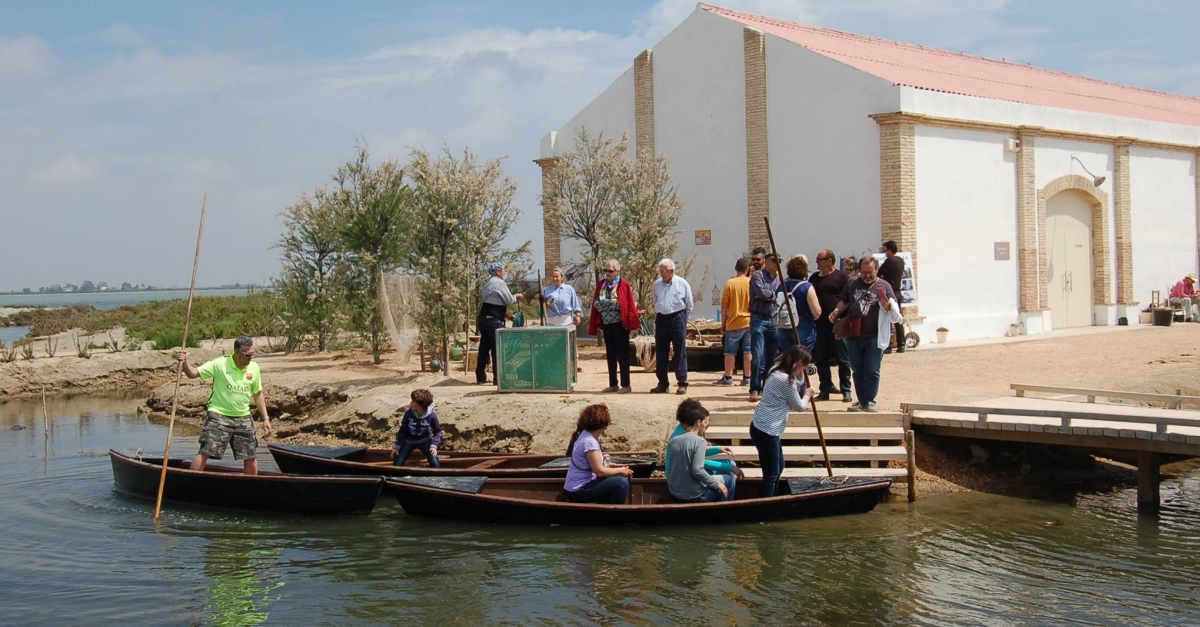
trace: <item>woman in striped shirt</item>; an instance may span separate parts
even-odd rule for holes
[[[766,377],[760,402],[756,407],[750,428],[750,437],[756,448],[763,475],[759,493],[759,497],[773,497],[784,466],[781,437],[787,425],[789,411],[803,411],[807,409],[813,392],[805,383],[803,377],[806,367],[812,360],[811,353],[802,345],[793,345],[781,356]]]

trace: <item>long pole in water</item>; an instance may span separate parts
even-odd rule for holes
[[[180,361],[177,371],[169,423],[162,463],[162,470],[156,500],[154,515],[156,521],[159,517],[170,455],[171,440],[178,402],[178,392],[183,372],[183,362]],[[208,194],[205,190],[203,198],[190,286],[181,345],[181,350],[186,350],[189,330],[202,237],[206,211],[207,198]]]
[[[810,404],[828,476],[833,477],[833,471],[818,413],[815,400],[811,400]],[[770,245],[777,264],[781,262],[781,258],[776,247],[770,223],[769,217],[763,216]],[[792,305],[792,299],[784,297],[790,320],[798,320]],[[801,345],[797,325],[793,323],[792,330],[796,345]],[[807,368],[804,375],[805,385],[811,390]]]
[[[42,392],[42,404],[44,424],[44,460],[48,455],[48,437],[49,439],[48,415],[45,388],[43,385],[41,392]]]

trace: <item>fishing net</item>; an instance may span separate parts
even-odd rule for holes
[[[410,359],[419,346],[420,333],[416,320],[416,314],[420,305],[418,278],[410,275],[394,274],[385,274],[381,282],[379,305],[386,329],[396,350],[401,363],[407,368]]]

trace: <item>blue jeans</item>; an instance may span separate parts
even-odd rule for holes
[[[672,314],[657,314],[656,319],[655,335],[656,351],[656,372],[659,386],[664,388],[669,385],[668,376],[670,351],[673,345],[677,357],[676,372],[676,380],[678,385],[687,386],[686,331],[687,316],[686,309]]]
[[[736,488],[736,476],[732,474],[714,474],[713,476],[722,481],[727,489],[727,496],[722,496],[720,492],[711,488],[706,488],[705,494],[701,497],[700,502],[719,502],[733,500]]]
[[[726,331],[723,335],[723,354],[727,356],[736,356],[739,351],[748,352],[751,350],[750,340],[751,340],[749,327],[746,328]]]
[[[393,465],[398,466],[403,466],[414,449],[419,449],[425,456],[431,468],[440,468],[440,463],[437,457],[431,453],[431,442],[427,442],[416,444],[405,442],[399,449],[396,457],[393,461]]]
[[[845,341],[859,403],[864,406],[868,403],[875,402],[879,387],[880,379],[880,370],[883,357],[883,349],[878,348],[878,337],[860,337],[858,338],[846,338]]]
[[[630,478],[620,476],[611,476],[602,479],[598,478],[592,480],[575,492],[566,492],[569,502],[589,503],[626,504],[631,488]]]
[[[781,437],[768,435],[751,423],[750,430],[750,437],[757,450],[760,465],[762,469],[763,476],[759,491],[759,497],[775,497],[777,485],[784,467],[784,460]]]
[[[750,327],[751,333],[751,351],[754,360],[752,368],[749,392],[753,394],[761,394],[766,374],[775,362],[777,346],[777,329],[771,317],[752,314]]]

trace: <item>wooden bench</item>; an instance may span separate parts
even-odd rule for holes
[[[1151,403],[1161,403],[1172,409],[1181,409],[1184,404],[1196,406],[1200,406],[1200,396],[1190,396],[1182,394],[1182,390],[1177,388],[1175,395],[1151,393],[1144,393],[1058,386],[1012,383],[1010,387],[1017,397],[1024,397],[1029,392],[1051,394],[1085,396],[1088,403],[1095,403],[1097,398],[1133,400]]]
[[[910,501],[915,500],[915,463],[912,435],[908,428],[906,414],[889,412],[868,413],[833,412],[820,414],[820,421],[834,473],[857,477],[881,477],[908,484]],[[824,457],[818,439],[817,429],[811,412],[792,412],[782,435],[784,460],[794,464],[784,469],[783,477],[804,477],[825,476]],[[731,448],[733,459],[739,462],[758,462],[757,449],[750,443],[749,428],[754,412],[712,412],[705,437],[715,445]],[[761,477],[761,470],[757,468],[744,468],[747,477]],[[905,467],[887,467],[892,461],[905,462]],[[802,462],[817,465],[806,467],[794,465]]]

